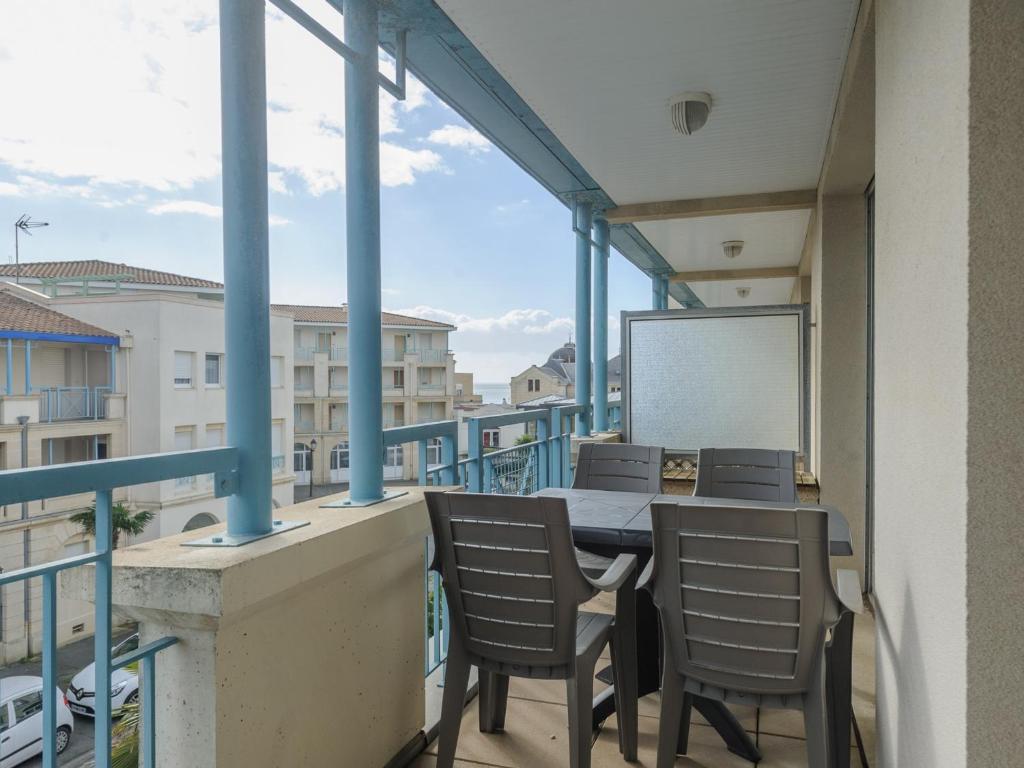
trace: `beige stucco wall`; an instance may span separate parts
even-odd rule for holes
[[[839,567],[855,568],[864,576],[865,544],[866,322],[866,265],[865,204],[863,194],[824,196],[820,206],[820,252],[817,284],[821,295],[817,310],[815,341],[818,389],[815,405],[818,429],[816,471],[823,503],[834,505],[842,511],[850,524],[856,554],[838,563]]]
[[[307,520],[310,525],[244,547],[191,549],[180,546],[187,534],[128,549],[115,555],[113,598],[117,612],[138,620],[144,643],[169,635],[179,637],[179,644],[161,653],[157,667],[157,752],[166,768],[206,766],[382,766],[420,732],[424,724],[424,541],[429,527],[422,492],[412,488],[407,495],[374,506],[350,510],[322,509],[320,499],[279,512],[284,520]],[[84,568],[65,573],[62,591],[77,596],[92,594],[92,573]]]
[[[877,614],[877,685],[878,761],[881,766],[932,766],[997,765],[967,760],[966,700],[967,678],[966,534],[968,495],[967,474],[969,221],[968,158],[969,11],[963,0],[881,0],[876,7],[876,252],[875,595]],[[1003,699],[998,706],[1019,706],[1016,700]]]
[[[563,384],[550,374],[532,365],[529,369],[511,378],[510,386],[511,394],[511,401],[513,405],[540,397],[552,394],[567,397],[572,395],[572,388]],[[540,381],[539,389],[529,391],[528,384],[528,379],[535,379]]]
[[[1024,241],[1024,16],[1024,4],[1017,0],[976,0],[971,4],[969,114],[969,263],[967,285],[970,316],[967,341],[967,494],[967,763],[972,766],[1020,765],[1024,733],[1024,709],[1019,698],[1024,687],[1024,569],[1021,542],[1024,538],[1024,477],[1020,469],[1024,451],[1024,337],[1020,312],[1024,270],[1020,247]]]

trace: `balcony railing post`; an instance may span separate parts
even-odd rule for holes
[[[444,485],[454,485],[456,482],[456,457],[457,425],[453,431],[455,433],[442,436],[442,464],[446,467],[441,473],[441,483]]]
[[[483,448],[482,431],[479,418],[470,418],[468,422],[467,434],[468,440],[468,454],[470,462],[467,468],[469,478],[468,487],[469,492],[482,492],[483,484]]]
[[[57,617],[56,574],[52,572],[43,574],[43,645],[42,649],[43,693],[43,726],[42,730],[43,746],[43,768],[55,768],[56,763],[56,697],[57,675],[56,671],[57,651],[56,637]]]
[[[593,424],[595,431],[604,432],[608,430],[607,402],[608,396],[607,370],[608,352],[608,263],[610,254],[609,247],[609,223],[602,215],[597,217],[594,222],[593,297],[593,331],[594,335],[593,360],[594,370],[593,381],[594,385],[593,400],[594,411]]]
[[[13,395],[13,340],[8,337],[6,344],[6,385],[5,389],[6,395],[10,396]]]
[[[95,633],[94,638],[95,680],[95,768],[110,768],[111,732],[111,700],[109,695],[111,680],[111,641],[112,625],[111,616],[112,594],[112,493],[109,489],[96,492],[95,503],[95,547],[98,558],[95,565]]]
[[[424,486],[428,484],[427,472],[428,460],[427,454],[428,452],[428,440],[420,440],[418,443],[418,484]]]
[[[575,360],[576,377],[575,384],[575,399],[577,404],[589,405],[591,397],[591,246],[592,208],[589,202],[577,201],[575,204],[574,221],[576,237],[576,274],[575,329],[576,337]],[[577,421],[577,436],[584,437],[590,435],[590,421],[586,418],[582,418]]]
[[[271,413],[269,365],[270,355],[270,328],[265,31],[265,3],[261,0],[220,0],[220,34],[224,276],[225,288],[226,390],[227,440],[239,450],[238,492],[228,499],[228,534],[238,536],[267,534],[272,530]]]
[[[536,421],[537,435],[537,458],[538,490],[549,487],[549,440],[550,432],[548,419],[541,419]]]
[[[378,63],[378,0],[346,0],[343,17],[345,42],[359,58],[345,61],[345,105],[347,282],[349,317],[349,431],[351,475],[350,498],[354,503],[371,503],[383,498],[383,473],[381,461],[383,446],[382,423],[381,333],[380,196]]]

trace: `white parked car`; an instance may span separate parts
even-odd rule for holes
[[[73,677],[66,691],[67,703],[73,713],[90,717],[95,717],[95,663],[87,666]],[[122,668],[112,672],[110,693],[112,714],[116,715],[124,705],[139,703],[139,681],[137,673],[130,669]],[[112,649],[110,657],[115,658],[138,649],[139,645],[139,634],[134,634]]]
[[[18,676],[0,679],[0,768],[12,768],[43,752],[43,703],[42,699],[43,679],[37,676]],[[58,755],[68,747],[73,730],[73,717],[61,692],[55,688],[57,698],[56,717],[58,725],[56,743]]]

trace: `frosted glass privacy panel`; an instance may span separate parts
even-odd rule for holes
[[[657,446],[676,451],[695,452],[703,447],[786,449],[800,452],[802,391],[801,316],[800,312],[738,316],[679,316],[662,319],[633,319],[628,322],[629,363],[628,396],[629,440],[633,443]]]

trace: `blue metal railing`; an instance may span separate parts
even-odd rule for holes
[[[621,405],[614,404],[608,406],[608,428],[612,431],[618,431],[622,429],[621,412]]]
[[[143,661],[142,742],[141,747],[147,766],[155,766],[155,666],[157,653],[177,642],[177,638],[165,637],[117,660],[110,657],[112,637],[112,493],[114,488],[213,473],[216,496],[227,496],[233,493],[238,464],[238,451],[232,446],[12,470],[0,471],[0,506],[89,492],[95,492],[95,552],[84,554],[0,574],[0,587],[38,577],[43,579],[43,737],[43,766],[49,768],[56,767],[57,697],[57,575],[63,571],[87,565],[94,565],[95,615],[95,768],[110,768],[111,738],[111,702],[109,694],[112,671],[135,661]]]

